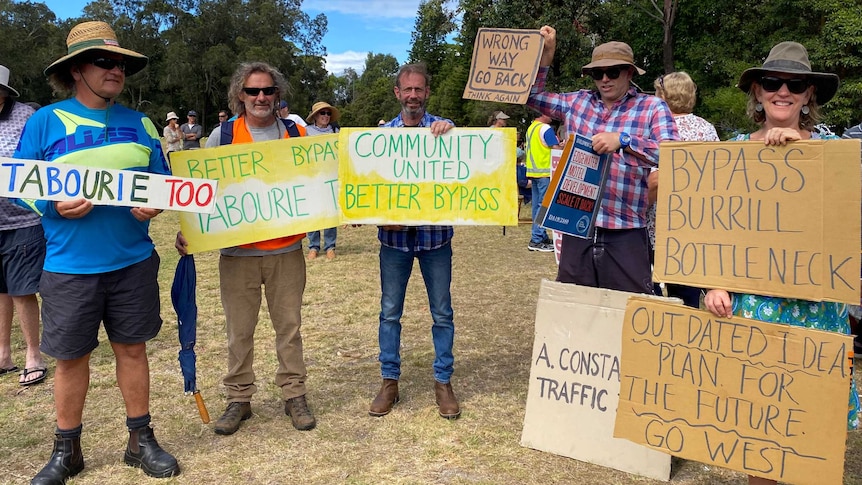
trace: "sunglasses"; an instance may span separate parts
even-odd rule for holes
[[[785,79],[768,76],[760,77],[759,84],[766,92],[775,92],[781,89],[782,85],[786,85],[789,91],[794,94],[800,94],[806,91],[811,84],[809,80],[801,78]]]
[[[613,66],[606,69],[601,69],[595,68],[588,71],[588,73],[593,79],[597,81],[602,80],[605,75],[611,80],[618,79],[622,71],[628,68],[623,68],[619,66]]]
[[[110,58],[98,57],[100,58],[95,58],[89,61],[89,63],[101,69],[110,71],[116,67],[121,71],[125,73],[126,65],[125,60],[119,59],[121,60]]]
[[[319,111],[319,114],[325,116],[331,116],[332,114],[332,112],[330,111]]]
[[[242,90],[246,95],[257,97],[261,91],[266,96],[270,96],[276,93],[279,89],[275,86],[271,86],[269,87],[261,88],[257,88],[243,87]]]

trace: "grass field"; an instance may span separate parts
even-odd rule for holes
[[[452,382],[464,410],[461,419],[451,422],[438,417],[434,401],[429,311],[418,267],[410,283],[403,321],[401,403],[385,418],[370,418],[366,411],[380,384],[377,343],[379,287],[376,228],[368,227],[339,229],[337,258],[330,262],[320,259],[308,263],[308,282],[303,304],[303,333],[308,373],[309,402],[319,421],[315,431],[294,431],[273,382],[276,365],[272,329],[264,307],[258,328],[255,367],[259,389],[252,403],[254,414],[234,436],[215,436],[210,425],[202,424],[191,397],[183,395],[177,353],[176,317],[170,304],[169,292],[177,257],[172,243],[177,229],[176,214],[167,213],[153,221],[152,232],[162,259],[161,276],[163,331],[149,346],[152,385],[151,412],[159,443],[177,456],[184,471],[178,478],[156,481],[121,463],[127,437],[123,404],[115,382],[113,356],[105,340],[91,357],[91,384],[84,415],[83,446],[87,468],[70,484],[206,483],[299,484],[654,484],[663,483],[519,446],[528,384],[536,302],[540,280],[556,276],[552,254],[527,252],[529,226],[511,227],[503,236],[500,227],[457,227],[454,242],[455,373]],[[49,379],[33,389],[20,389],[15,376],[0,377],[0,484],[24,484],[44,465],[50,453],[54,427],[53,362],[49,359]],[[217,254],[213,252],[195,256],[198,270],[198,383],[214,421],[225,406],[220,381],[226,366],[224,326],[218,293]],[[675,460],[671,484],[747,484],[743,474],[694,462]],[[844,485],[862,485],[862,433],[849,434]],[[20,366],[24,355],[16,321],[13,333],[13,357]]]

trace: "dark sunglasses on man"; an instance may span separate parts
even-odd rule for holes
[[[247,95],[254,97],[258,96],[261,91],[264,95],[269,96],[275,94],[279,89],[275,86],[271,86],[269,87],[261,88],[243,87],[242,90]]]
[[[769,76],[764,76],[760,78],[759,84],[766,92],[776,92],[781,89],[782,85],[786,85],[789,91],[794,94],[801,94],[807,90],[810,85],[809,79],[799,78],[786,79]]]
[[[90,59],[89,63],[101,69],[110,71],[116,67],[121,71],[125,73],[126,66],[126,62],[122,59],[117,59],[101,57]]]
[[[594,80],[599,81],[603,79],[605,75],[611,80],[618,79],[622,71],[629,69],[627,66],[613,66],[605,69],[595,68],[589,70],[588,73]]]

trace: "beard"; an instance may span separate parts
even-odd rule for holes
[[[402,108],[402,112],[412,118],[418,117],[423,115],[425,111],[426,101],[414,98],[410,99],[406,99],[401,101]],[[417,107],[412,108],[408,106],[408,103],[418,103]]]

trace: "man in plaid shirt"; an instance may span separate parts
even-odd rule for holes
[[[633,52],[627,44],[620,42],[608,42],[593,49],[592,62],[582,67],[582,73],[594,79],[596,89],[560,94],[544,92],[546,77],[555,52],[556,33],[552,27],[544,26],[540,31],[545,40],[538,74],[527,104],[554,119],[564,121],[567,133],[577,133],[592,139],[593,149],[600,154],[612,154],[612,165],[602,199],[595,235],[591,240],[565,235],[563,239],[557,281],[639,293],[653,293],[649,256],[647,226],[647,178],[651,168],[658,165],[658,149],[660,141],[679,140],[678,132],[670,109],[660,98],[638,92],[630,83],[634,73],[645,74],[643,70],[634,65]]]
[[[380,242],[381,310],[379,320],[379,338],[382,387],[370,406],[369,415],[378,417],[386,415],[399,400],[398,381],[400,377],[400,345],[401,319],[408,282],[412,271],[414,258],[418,260],[427,291],[432,319],[432,338],[435,350],[433,367],[435,382],[435,396],[440,417],[453,420],[460,416],[460,407],[450,383],[454,361],[452,350],[454,338],[454,327],[450,288],[452,272],[452,226],[412,226],[387,225],[379,227],[378,236]],[[430,93],[430,77],[424,64],[409,64],[402,67],[397,75],[394,92],[402,107],[401,114],[382,126],[392,128],[418,127],[428,128],[434,136],[442,135],[455,126],[451,120],[428,114],[424,109]]]

